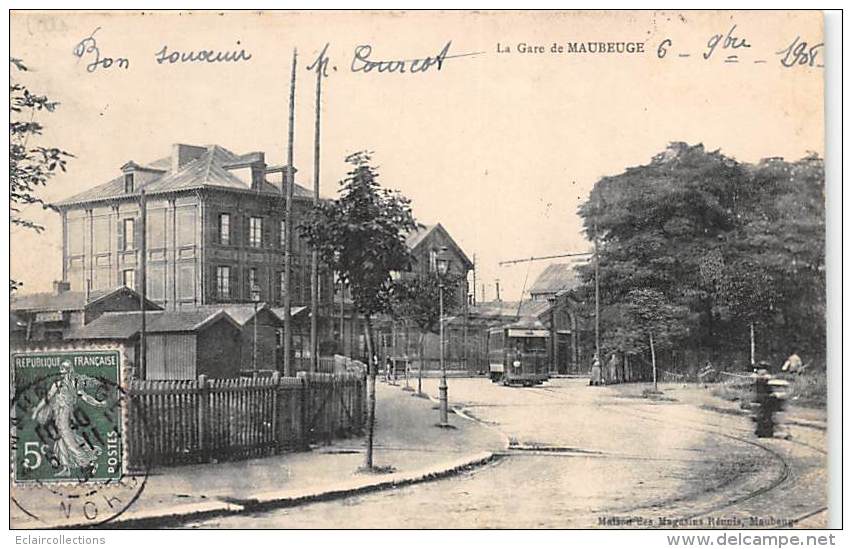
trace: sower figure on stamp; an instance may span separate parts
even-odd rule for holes
[[[63,360],[59,367],[62,377],[51,385],[46,396],[37,404],[32,413],[33,420],[44,426],[53,419],[58,435],[57,439],[54,443],[53,452],[62,468],[54,476],[67,476],[77,467],[84,475],[88,473],[97,461],[102,451],[99,446],[90,446],[85,439],[72,428],[72,417],[77,404],[78,398],[95,407],[105,407],[106,403],[98,400],[85,392],[87,385],[99,382],[93,378],[75,372],[70,360]]]

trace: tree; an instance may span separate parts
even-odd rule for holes
[[[372,318],[378,314],[391,312],[392,273],[406,271],[411,267],[412,258],[404,236],[416,227],[409,200],[394,191],[381,188],[377,181],[377,169],[370,165],[371,154],[363,150],[345,158],[352,168],[340,183],[339,197],[334,200],[317,204],[299,227],[300,234],[318,254],[321,261],[337,272],[344,285],[350,290],[355,308],[365,319],[365,334],[369,359],[368,374],[368,435],[365,469],[373,469],[373,442],[376,403],[375,386],[377,365],[374,360]]]
[[[58,148],[39,145],[30,142],[31,138],[42,135],[44,128],[36,118],[38,113],[55,111],[59,103],[51,100],[46,96],[35,94],[14,78],[10,78],[10,133],[9,146],[10,168],[9,174],[10,188],[10,221],[12,225],[39,232],[43,230],[42,226],[22,216],[22,207],[34,204],[39,204],[46,208],[50,207],[37,193],[55,174],[57,170],[66,171],[66,159],[73,156],[69,153]],[[10,73],[25,72],[29,70],[20,59],[10,58]],[[22,286],[22,282],[10,279],[10,293]]]
[[[766,355],[778,354],[794,340],[818,351],[824,347],[825,322],[823,161],[813,154],[792,163],[774,157],[753,165],[741,163],[716,151],[706,152],[702,146],[675,142],[645,165],[629,168],[622,174],[605,177],[596,183],[588,201],[578,209],[590,239],[596,234],[599,242],[602,336],[602,346],[628,351],[637,348],[635,317],[624,312],[632,306],[631,291],[655,290],[669,305],[687,311],[679,317],[687,329],[678,342],[679,348],[709,358],[736,361],[746,347],[753,326],[764,328],[758,351]],[[591,264],[580,269],[582,285],[577,291],[578,298],[587,303],[593,294],[594,274]]]
[[[418,370],[418,394],[422,394],[422,377],[423,345],[425,333],[439,333],[440,324],[439,296],[443,292],[445,316],[454,312],[458,309],[457,290],[463,278],[460,274],[450,272],[444,275],[436,273],[428,275],[404,275],[393,284],[391,296],[392,300],[392,315],[396,319],[412,323],[420,329],[418,344],[418,350],[421,361],[421,366]]]
[[[646,334],[651,357],[654,388],[656,392],[658,378],[657,373],[656,350],[658,346],[669,347],[687,334],[687,326],[686,317],[689,311],[686,307],[674,304],[659,291],[651,289],[637,289],[630,292],[628,296],[629,305],[628,309],[637,327]]]

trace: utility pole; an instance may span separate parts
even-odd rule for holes
[[[284,185],[285,201],[285,240],[284,263],[284,294],[283,298],[284,318],[284,368],[286,376],[293,376],[295,372],[292,362],[291,282],[292,246],[292,205],[294,184],[294,121],[296,72],[297,52],[294,47],[293,53],[289,102],[289,119],[288,134],[286,180]]]
[[[311,254],[311,309],[310,332],[311,356],[311,371],[319,371],[319,351],[317,327],[319,306],[319,287],[318,254],[314,248]],[[314,166],[314,195],[313,200],[314,208],[319,204],[320,169],[320,144],[321,98],[322,66],[320,65],[316,70],[315,123]]]
[[[140,276],[141,297],[140,302],[141,319],[140,342],[139,371],[140,379],[147,379],[147,352],[146,313],[147,291],[147,208],[145,191],[143,188],[140,192]]]
[[[496,297],[496,301],[501,301],[500,292],[500,278],[496,279],[495,278]]]

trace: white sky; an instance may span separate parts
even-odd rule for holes
[[[145,162],[169,155],[171,143],[220,144],[238,153],[262,150],[271,164],[285,161],[291,48],[299,48],[296,143],[297,180],[309,186],[313,176],[314,78],[305,68],[327,41],[334,70],[323,86],[322,194],[332,196],[345,170],[344,155],[362,148],[374,151],[383,184],[412,198],[416,216],[424,223],[442,222],[469,256],[477,255],[478,281],[487,283],[487,299],[494,297],[494,280],[500,277],[503,299],[516,299],[527,276],[527,287],[548,262],[498,268],[498,260],[588,250],[576,211],[597,179],[646,162],[671,141],[701,142],[745,162],[776,155],[796,160],[810,150],[823,154],[823,70],[806,66],[782,67],[776,53],[799,36],[810,45],[823,41],[820,13],[709,13],[459,14],[426,13],[357,15],[343,13],[80,15],[18,13],[11,18],[11,55],[23,58],[33,71],[21,76],[30,89],[62,102],[60,110],[43,118],[46,143],[74,152],[68,172],[55,178],[42,196],[54,201],[114,178],[127,160]],[[11,276],[25,280],[26,291],[45,290],[62,274],[59,215],[35,209],[27,214],[47,227],[44,235],[12,230]],[[372,44],[372,59],[408,59],[435,54],[451,39],[451,53],[485,52],[478,56],[447,60],[441,70],[418,74],[355,74],[348,69],[356,45]],[[644,42],[645,54],[520,54],[515,49],[519,42],[541,45],[587,40]],[[153,55],[166,44],[170,51],[246,49],[253,57],[246,63],[157,65]],[[72,56],[73,47],[95,29],[101,55],[129,58],[131,68],[85,71],[85,63]],[[726,51],[719,46],[708,61],[701,57],[712,34],[728,32],[732,25],[752,47]],[[666,37],[673,41],[666,59],[657,59],[657,46]],[[741,55],[740,63],[723,63],[731,52]],[[511,48],[513,53],[496,54],[498,42]]]

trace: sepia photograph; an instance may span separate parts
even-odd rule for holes
[[[826,113],[826,14],[821,11],[135,11],[9,10],[9,266],[9,527],[27,544],[69,544],[73,534],[36,530],[82,530],[96,546],[100,530],[503,529],[588,530],[715,530],[704,540],[668,531],[668,545],[762,545],[741,533],[770,530],[815,546],[831,544],[807,533],[842,526],[829,461],[838,460],[840,417],[830,413],[829,385],[840,395],[840,353],[831,350],[827,266],[841,259],[826,253],[842,235],[827,230]]]

